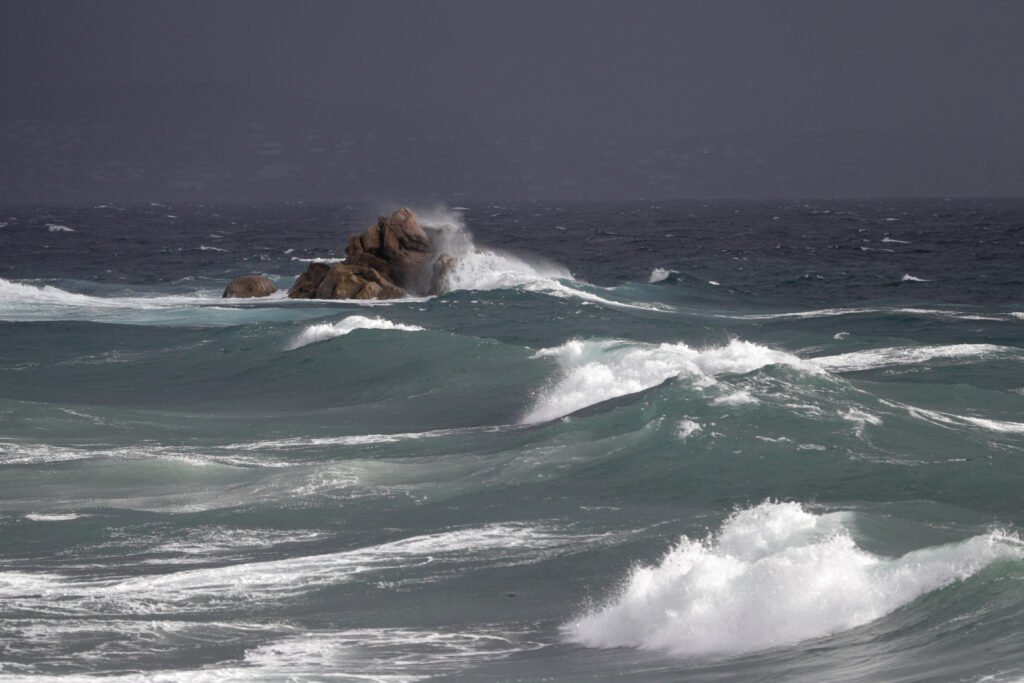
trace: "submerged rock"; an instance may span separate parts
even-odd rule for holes
[[[276,286],[266,277],[255,275],[245,275],[237,278],[231,281],[225,289],[222,298],[245,298],[266,296],[272,294],[277,291]]]
[[[410,294],[419,296],[444,293],[448,272],[457,260],[443,254],[437,258],[435,247],[437,231],[421,228],[415,213],[407,208],[401,208],[389,216],[382,216],[361,234],[350,236],[346,251],[346,262],[333,264],[311,263],[305,272],[300,275],[289,291],[289,298],[330,299],[394,299]]]

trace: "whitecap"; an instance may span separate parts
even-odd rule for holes
[[[786,364],[812,372],[821,372],[818,368],[792,354],[745,341],[735,340],[724,346],[695,349],[683,343],[655,345],[617,340],[586,341],[573,340],[558,347],[543,349],[534,354],[533,358],[554,358],[559,366],[559,376],[539,392],[534,404],[522,419],[522,423],[534,423],[555,419],[600,402],[649,389],[675,377],[686,376],[699,388],[714,384],[716,375],[733,373],[744,374],[772,364]]]
[[[908,244],[912,243],[910,241],[897,239],[887,236],[881,240],[884,243],[891,243]]]
[[[682,420],[677,424],[676,431],[676,436],[680,439],[684,440],[693,435],[700,433],[703,429],[702,425],[691,419],[687,418]]]
[[[908,274],[904,274],[900,281],[903,282],[930,282],[930,280],[924,279]]]
[[[393,330],[411,332],[425,330],[419,326],[394,323],[380,317],[372,318],[357,315],[353,315],[334,323],[319,323],[309,326],[286,346],[286,350],[293,350],[311,344],[324,341],[346,335],[358,329]]]
[[[48,231],[52,233],[57,232],[74,232],[74,229],[71,228],[64,225],[49,223],[47,225]]]
[[[667,280],[671,275],[679,273],[678,271],[661,268],[654,268],[651,273],[649,279],[649,283],[653,284]]]
[[[713,405],[717,405],[736,406],[759,403],[759,400],[748,392],[742,390],[736,392],[715,398],[712,402]]]
[[[733,513],[716,534],[699,541],[683,536],[657,565],[635,567],[619,591],[609,601],[561,627],[566,640],[595,648],[631,647],[686,656],[757,651],[838,633],[874,621],[925,594],[971,576],[999,558],[1024,559],[1024,547],[1019,538],[997,531],[952,544],[921,549],[897,558],[881,557],[859,548],[847,531],[848,513],[812,514],[796,503],[766,503]]]
[[[200,245],[199,249],[202,251],[207,251],[226,252],[229,250],[212,246]]]
[[[656,304],[619,302],[588,291],[585,283],[576,281],[565,266],[534,255],[518,254],[478,245],[465,225],[462,214],[441,210],[423,212],[418,216],[421,225],[438,231],[435,249],[456,259],[441,284],[443,291],[487,291],[505,289],[518,289],[563,298],[575,298],[612,307],[664,311],[666,307]]]
[[[27,513],[24,518],[34,521],[45,522],[68,521],[80,518],[86,516],[75,513]]]

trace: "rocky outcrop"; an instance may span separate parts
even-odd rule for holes
[[[315,298],[320,284],[330,267],[328,264],[319,262],[311,262],[304,273],[300,274],[290,289],[288,294],[289,298]]]
[[[419,296],[444,292],[443,281],[456,260],[444,254],[438,257],[435,250],[438,232],[421,227],[414,212],[407,208],[396,210],[391,216],[382,216],[361,234],[351,236],[346,249],[346,262],[333,264],[311,263],[306,272],[301,274],[289,291],[289,298],[330,299],[394,299],[410,294]]]
[[[241,298],[260,297],[270,295],[277,291],[276,286],[268,278],[256,275],[245,275],[237,278],[230,282],[224,291],[222,298]]]

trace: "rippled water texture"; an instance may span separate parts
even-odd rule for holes
[[[454,211],[415,206],[423,222],[446,228],[444,249],[460,258],[449,293],[438,297],[376,302],[220,299],[225,283],[242,274],[266,274],[284,291],[311,260],[341,260],[348,237],[393,208],[358,205],[7,207],[0,210],[0,679],[207,680],[590,680],[917,680],[1020,681],[1024,665],[1024,203],[939,201],[892,202],[480,204]]]

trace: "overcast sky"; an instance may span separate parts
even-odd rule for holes
[[[705,2],[669,1],[369,1],[5,0],[0,5],[0,90],[8,104],[37,91],[108,85],[213,83],[256,88],[339,106],[405,103],[454,117],[470,117],[513,130],[541,129],[554,135],[581,130],[633,139],[728,133],[795,133],[847,130],[921,132],[1019,144],[1024,136],[1024,1],[963,2],[902,0]]]

